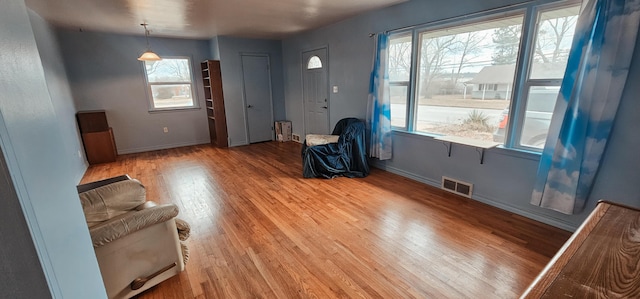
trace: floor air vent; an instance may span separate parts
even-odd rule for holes
[[[300,139],[300,135],[296,134],[292,134],[292,140],[297,142],[300,143],[301,143]]]
[[[472,191],[473,187],[473,184],[468,183],[442,176],[442,183],[441,188],[447,191],[471,198]]]

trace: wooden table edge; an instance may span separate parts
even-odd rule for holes
[[[630,208],[619,204],[600,200],[593,211],[563,246],[520,297],[521,299],[530,298],[540,298],[557,278],[561,271],[567,264],[582,245],[589,235],[609,209],[613,205]],[[634,208],[630,209],[639,210]]]

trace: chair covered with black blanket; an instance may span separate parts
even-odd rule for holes
[[[303,176],[306,178],[332,178],[337,176],[354,177],[364,177],[368,175],[370,170],[367,161],[365,141],[365,125],[363,121],[356,118],[346,118],[339,121],[336,125],[332,133],[333,137],[338,136],[337,142],[331,142],[320,144],[310,142],[310,139],[318,135],[308,135],[303,145],[302,151],[303,167]],[[331,139],[332,136],[327,136],[323,139]]]

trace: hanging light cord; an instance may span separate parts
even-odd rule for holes
[[[146,26],[148,25],[145,23],[142,24],[139,25],[142,25],[144,27],[145,31],[145,36],[147,47],[147,49],[150,49],[150,46],[148,38],[149,34],[149,31]]]
[[[141,24],[140,25],[144,27],[145,33],[145,39],[147,47],[146,51],[142,53],[138,59],[140,61],[156,61],[163,60],[158,55],[151,50],[150,45],[149,38],[150,32],[147,27],[148,24],[145,22]]]

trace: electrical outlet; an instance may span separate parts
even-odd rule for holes
[[[334,94],[335,93],[338,93],[338,86],[333,86],[332,90]]]
[[[164,133],[168,133],[169,132],[168,127],[164,127],[163,130]]]

